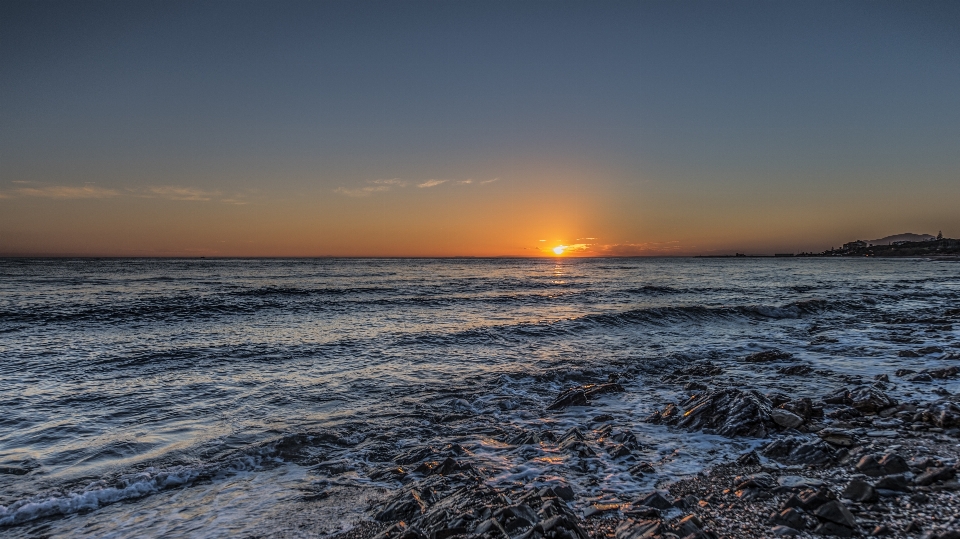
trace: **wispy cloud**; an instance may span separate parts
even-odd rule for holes
[[[432,179],[416,185],[419,188],[427,188],[436,186],[447,182],[449,180],[440,180]]]
[[[221,195],[220,191],[208,191],[192,187],[172,186],[150,186],[146,191],[149,196],[153,196],[170,200],[185,201],[208,201]]]
[[[401,187],[405,187],[409,183],[398,178],[394,178],[390,179],[384,179],[372,180],[368,182],[373,184],[378,185]]]
[[[119,191],[90,184],[81,187],[75,186],[56,186],[22,187],[14,190],[14,194],[21,196],[60,199],[86,199],[107,198],[121,195]]]
[[[487,184],[492,183],[500,180],[500,178],[499,177],[491,179],[478,182],[482,185],[485,184]]]
[[[378,185],[376,186],[370,186],[359,188],[347,188],[341,187],[334,190],[334,192],[352,197],[365,197],[377,192],[387,191],[390,190],[390,186]]]

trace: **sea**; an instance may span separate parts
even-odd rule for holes
[[[691,394],[683,374],[706,365],[714,370],[705,383],[818,398],[838,388],[886,374],[896,399],[925,401],[960,391],[957,378],[921,383],[906,382],[894,373],[953,365],[960,356],[960,262],[943,260],[848,258],[401,259],[4,259],[0,260],[0,536],[61,538],[222,537],[329,537],[369,521],[379,505],[424,460],[453,451],[480,469],[489,485],[501,488],[565,484],[574,489],[579,506],[598,500],[623,500],[751,450],[763,440],[725,438],[710,432],[688,432],[644,421],[652,413]],[[550,444],[518,442],[531,433],[545,439],[577,428],[586,433],[603,423],[634,434],[642,448],[631,456],[573,459]],[[565,387],[617,380],[625,391],[601,395],[585,406],[547,410]],[[743,362],[749,354],[776,349],[790,357],[769,363]],[[808,365],[812,371],[800,377],[781,373],[789,365]]]

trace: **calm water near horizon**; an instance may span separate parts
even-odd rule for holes
[[[757,442],[681,432],[642,421],[653,411],[685,395],[664,377],[707,360],[724,369],[713,382],[818,397],[855,379],[889,373],[898,399],[925,398],[937,388],[960,392],[957,379],[922,385],[895,383],[895,369],[943,366],[943,358],[960,354],[960,263],[909,259],[662,259],[105,259],[0,259],[0,535],[15,537],[194,537],[319,536],[351,528],[381,496],[400,484],[388,470],[453,443],[479,464],[494,485],[570,483],[586,499],[630,495],[743,452]],[[586,469],[551,450],[509,443],[519,434],[587,427],[597,414],[610,414],[618,429],[632,430],[645,448],[640,458],[656,464],[657,473],[634,477],[629,463],[600,454]],[[553,412],[545,409],[565,386],[606,381],[613,374],[628,391],[604,396],[592,405]],[[794,355],[786,363],[743,364],[743,356],[774,347]],[[776,367],[789,363],[810,364],[815,373],[798,378],[777,374]],[[919,357],[899,357],[899,352],[923,350]]]

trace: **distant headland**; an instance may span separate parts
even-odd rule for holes
[[[750,255],[738,253],[734,255],[710,256],[701,256],[705,258],[726,258],[785,257],[932,257],[960,258],[960,239],[943,238],[942,232],[936,236],[924,234],[903,233],[874,240],[857,240],[845,243],[839,248],[833,248],[817,253],[810,252],[790,253],[778,253],[774,255]]]

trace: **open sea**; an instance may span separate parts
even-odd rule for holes
[[[380,259],[0,260],[0,535],[7,537],[321,537],[344,532],[370,517],[380,500],[400,486],[398,467],[412,469],[438,451],[452,447],[476,464],[492,486],[569,484],[583,501],[629,496],[744,453],[760,441],[679,431],[643,421],[652,412],[688,395],[674,377],[699,364],[719,367],[711,383],[817,397],[857,380],[888,373],[897,399],[931,399],[934,391],[960,392],[957,378],[923,384],[900,382],[894,371],[954,365],[960,357],[960,262],[910,259],[677,259]],[[599,415],[637,437],[644,450],[628,460],[601,453],[594,458],[572,460],[548,444],[517,444],[524,433],[561,433],[574,426],[584,429]],[[562,388],[617,379],[627,391],[605,395],[586,406],[546,410]],[[761,364],[742,362],[745,355],[773,348],[793,355],[791,359]],[[815,369],[804,377],[779,374],[776,368],[800,363]],[[639,477],[629,470],[641,459],[656,469]]]

